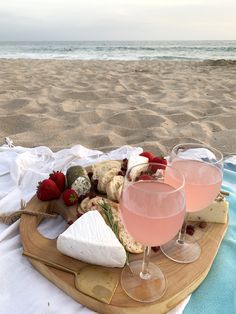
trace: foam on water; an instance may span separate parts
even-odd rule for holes
[[[10,58],[15,59],[19,58],[42,59],[98,60],[204,60],[209,59],[216,60],[221,59],[232,60],[236,60],[236,41],[68,41],[54,42],[0,42],[0,58]]]

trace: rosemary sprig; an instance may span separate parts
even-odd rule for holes
[[[101,207],[103,210],[105,214],[109,224],[111,228],[115,234],[118,239],[119,239],[119,232],[118,223],[115,221],[114,220],[111,208],[111,205],[108,203],[103,199],[103,203],[98,203]],[[125,248],[126,254],[126,265],[130,266],[129,265],[129,253]],[[132,270],[131,271],[132,273]]]
[[[99,204],[102,208],[105,214],[109,224],[111,228],[115,234],[117,238],[119,238],[118,236],[119,234],[118,223],[115,221],[114,220],[111,208],[111,205],[109,203],[105,202],[104,198],[103,201],[103,203],[99,203]]]

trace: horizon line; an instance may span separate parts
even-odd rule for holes
[[[64,39],[56,40],[52,39],[48,39],[46,40],[43,39],[39,40],[0,40],[0,42],[53,42],[99,42],[117,42],[126,41],[133,42],[138,41],[145,42],[149,42],[164,41],[162,42],[170,41],[174,42],[175,41],[236,41],[236,39],[149,39],[151,40],[143,39],[114,39],[116,40],[110,39],[103,39],[99,40],[97,39],[95,40],[91,39],[87,40],[79,39],[72,39],[74,40]]]

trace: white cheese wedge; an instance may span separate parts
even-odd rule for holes
[[[111,229],[105,222],[102,216],[97,210],[93,210],[86,213],[78,219],[65,231],[57,238],[57,247],[60,252],[71,257],[78,259],[84,262],[109,267],[124,267],[126,260],[126,251],[117,238]]]
[[[147,166],[146,165],[140,165],[141,164],[148,164],[149,160],[147,157],[136,155],[131,155],[128,160],[127,168],[128,170],[132,167],[137,166],[139,165],[141,166],[131,170],[130,175],[131,179],[134,179],[140,175],[142,171],[146,171],[147,170]]]
[[[146,157],[137,155],[131,155],[128,160],[128,163],[127,168],[129,169],[134,166],[144,163],[148,163],[149,161],[150,160]]]
[[[219,223],[226,223],[228,218],[228,202],[225,200],[217,201],[216,199],[211,205],[200,211],[191,213],[188,213],[188,220],[193,221],[201,221]]]

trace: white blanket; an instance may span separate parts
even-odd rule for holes
[[[40,314],[53,313],[57,314],[94,313],[94,312],[81,305],[68,296],[45,278],[31,266],[26,257],[22,256],[22,247],[19,234],[19,220],[10,226],[0,223],[0,313],[7,314]],[[100,161],[108,159],[120,159],[127,158],[132,154],[139,154],[143,149],[136,147],[124,146],[105,154],[100,151],[88,149],[80,145],[76,145],[70,149],[65,149],[54,153],[49,148],[45,147],[26,148],[22,147],[10,147],[4,145],[0,147],[0,216],[3,214],[10,214],[20,209],[20,204],[21,198],[28,202],[35,193],[38,181],[48,177],[49,173],[55,170],[61,170],[64,172],[71,166],[77,164],[84,166]],[[65,228],[65,221],[60,217],[53,219],[44,220],[39,227],[40,232],[49,238],[56,238]],[[188,302],[188,298],[169,313],[181,313]]]

